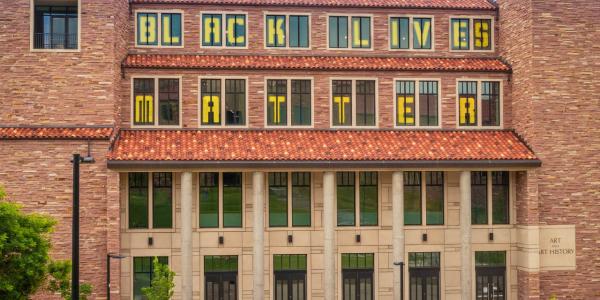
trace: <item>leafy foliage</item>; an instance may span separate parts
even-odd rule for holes
[[[67,300],[71,300],[71,261],[67,260],[62,261],[52,261],[48,266],[48,290],[52,292],[59,293],[63,299]],[[80,286],[80,300],[87,300],[92,292],[92,286],[87,283],[81,283]]]
[[[24,214],[19,205],[5,201],[5,193],[0,186],[0,267],[0,299],[26,299],[40,288],[46,279],[47,267],[50,259],[48,252],[50,248],[50,235],[56,222],[50,217],[37,214]]]
[[[148,300],[166,300],[170,299],[173,295],[174,291],[174,279],[175,273],[171,271],[168,265],[159,263],[158,259],[156,256],[153,261],[153,276],[150,287],[142,288],[142,293],[146,296]]]

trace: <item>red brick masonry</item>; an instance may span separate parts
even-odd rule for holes
[[[535,162],[537,159],[533,152],[511,131],[420,131],[324,130],[122,130],[108,156],[108,160],[158,161],[187,161],[191,160],[206,161],[405,161],[422,160],[429,161],[452,160],[520,160]]]
[[[170,68],[203,69],[289,70],[344,70],[387,71],[461,71],[470,72],[474,71],[495,72],[510,72],[510,67],[498,59],[488,58],[429,58],[407,57],[360,57],[338,56],[276,56],[242,55],[231,56],[215,55],[169,55],[147,54],[135,54],[127,56],[123,63],[123,67],[136,68]]]
[[[113,129],[109,127],[0,127],[0,140],[5,139],[22,139],[26,140],[41,139],[62,139],[85,140],[92,139],[96,140],[103,139],[108,139],[113,131]]]
[[[298,6],[333,7],[361,7],[384,8],[433,8],[456,9],[470,9],[493,10],[497,8],[487,0],[132,0],[131,3],[152,4],[163,4],[167,3],[172,4],[179,4],[230,5],[275,5]]]

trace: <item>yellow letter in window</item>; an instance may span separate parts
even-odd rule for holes
[[[135,117],[134,119],[135,123],[153,123],[153,96],[149,95],[138,95],[135,99]]]
[[[285,46],[285,29],[284,31],[285,19],[283,18],[269,18],[267,26],[268,26],[268,45],[279,46]]]
[[[490,24],[489,23],[485,21],[480,21],[482,22],[475,22],[474,27],[475,43],[475,47],[480,48],[488,48],[489,46],[489,28]]]
[[[354,19],[352,20],[353,32],[353,46],[356,47],[367,47],[369,44],[369,39],[362,39],[361,34],[361,20],[359,19]],[[363,28],[363,30],[368,30],[365,28]]]
[[[463,22],[455,21],[457,22],[453,22],[453,47],[456,48],[461,48],[463,49],[468,48],[468,43],[467,30],[468,22]]]
[[[218,18],[204,18],[204,44],[208,45],[212,45],[214,42],[214,45],[219,45],[221,42],[221,20]]]
[[[202,123],[208,124],[212,124],[219,123],[220,115],[219,110],[220,96],[213,96],[207,95],[202,98],[203,102],[202,107]]]
[[[140,44],[152,44],[156,43],[157,39],[156,33],[157,25],[157,19],[155,15],[140,15],[140,24],[139,22],[140,30]]]
[[[269,96],[268,102],[273,103],[273,123],[279,124],[281,121],[281,104],[286,102],[286,97],[284,96]]]
[[[459,102],[459,112],[460,118],[459,122],[463,125],[475,125],[476,121],[475,104],[475,97],[460,97]]]
[[[179,44],[179,36],[172,36],[171,29],[171,17],[163,17],[162,22],[162,34],[163,32],[162,41],[163,45],[166,41],[168,44],[169,40],[171,44]]]
[[[334,103],[338,104],[338,123],[340,124],[344,124],[345,122],[345,105],[349,103],[350,103],[350,97],[346,96],[338,96],[334,97]]]
[[[227,23],[227,41],[229,45],[244,44],[245,42],[245,33],[244,31],[237,33],[235,29],[236,29],[237,26],[244,26],[245,24],[245,19],[241,17],[236,17],[238,18],[228,18]]]
[[[399,36],[398,38],[399,30],[399,22],[397,19],[393,19],[390,24],[391,34],[391,47],[394,48],[398,48],[399,46]]]
[[[423,48],[428,40],[430,32],[431,27],[431,23],[428,21],[423,21],[423,28],[421,28],[421,22],[419,21],[414,21],[413,24],[415,32],[417,39],[418,45],[415,45],[415,48]]]
[[[397,106],[398,114],[397,119],[398,117],[398,123],[404,125],[414,125],[414,113],[412,110],[412,105],[408,104],[414,104],[414,96],[398,96],[398,102]]]

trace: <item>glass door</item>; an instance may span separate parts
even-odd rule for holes
[[[476,287],[476,300],[506,300],[506,256],[505,252],[499,251],[486,251],[484,252],[476,252],[475,255]]]

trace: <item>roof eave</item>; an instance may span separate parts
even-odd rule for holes
[[[525,170],[540,167],[542,163],[539,159],[517,160],[411,160],[391,161],[387,160],[369,161],[337,161],[329,160],[325,161],[315,160],[288,161],[284,160],[238,161],[223,160],[207,161],[201,161],[197,160],[189,161],[180,160],[176,161],[170,160],[120,160],[108,159],[107,164],[109,169],[117,170],[122,169],[183,169],[230,168],[281,169],[300,168],[304,169],[355,168],[390,169],[431,168],[463,168],[472,169],[501,168],[520,169]]]

